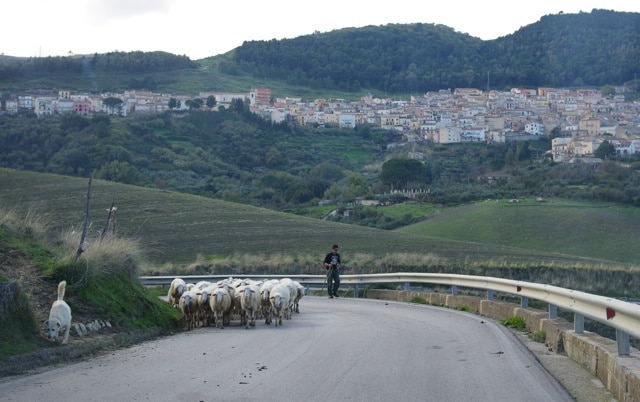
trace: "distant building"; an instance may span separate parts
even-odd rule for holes
[[[339,116],[339,120],[338,120],[340,129],[341,128],[348,128],[352,129],[355,128],[356,124],[356,116],[352,114],[342,114],[342,112]]]
[[[532,135],[543,135],[544,133],[544,125],[539,123],[526,123],[525,126],[524,131]]]
[[[255,105],[266,106],[270,105],[271,103],[272,94],[270,89],[262,88],[253,88],[249,94],[249,100],[251,105]]]

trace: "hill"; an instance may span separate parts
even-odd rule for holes
[[[235,50],[233,61],[237,69],[259,76],[271,77],[314,87],[357,91],[362,87],[390,93],[418,93],[456,87],[491,88],[532,87],[546,86],[557,87],[618,85],[634,79],[636,72],[633,66],[640,57],[640,39],[636,33],[640,22],[640,14],[598,10],[587,13],[548,15],[510,35],[486,42],[445,26],[430,24],[395,24],[343,29],[325,33],[316,33],[291,39],[247,42]],[[222,66],[230,72],[234,71],[230,64]]]
[[[140,52],[100,54],[71,57],[17,59],[9,57],[0,58],[0,89],[51,88],[65,88],[78,91],[120,91],[128,89],[145,89],[168,93],[197,94],[201,91],[247,91],[252,87],[270,87],[275,96],[333,97],[356,99],[368,92],[382,92],[388,96],[413,94],[456,87],[497,88],[553,86],[558,87],[621,85],[633,81],[635,90],[635,66],[640,58],[640,40],[637,34],[640,14],[593,9],[590,13],[548,15],[510,35],[486,42],[442,25],[426,24],[393,24],[344,29],[280,40],[249,41],[225,54],[195,61],[159,52],[144,53]]]
[[[461,231],[446,238],[437,232],[404,233],[322,221],[269,210],[196,196],[94,180],[91,193],[89,244],[99,241],[107,215],[106,210],[114,201],[117,208],[117,232],[119,236],[134,239],[141,244],[151,265],[142,270],[146,273],[204,273],[211,272],[238,275],[250,272],[319,274],[320,270],[318,262],[331,244],[338,243],[343,251],[347,273],[414,271],[464,273],[540,281],[603,293],[632,291],[638,278],[633,274],[638,266],[626,262],[637,258],[637,249],[629,250],[622,262],[614,249],[606,256],[602,249],[582,254],[567,253],[578,248],[552,246],[547,250],[535,249],[522,242],[517,246],[504,244],[499,235],[490,231],[482,242],[467,240]],[[0,173],[0,208],[17,210],[43,216],[54,233],[81,230],[87,198],[87,179],[2,169]],[[579,241],[580,236],[621,239],[614,231],[604,236],[597,225],[567,226],[530,234],[545,237]],[[545,209],[550,215],[562,211],[564,221],[571,222],[583,218],[584,206],[559,204],[554,208]],[[465,219],[465,209],[459,209],[448,219],[452,226]],[[504,225],[517,227],[518,214],[506,214]],[[637,215],[626,215],[632,225],[639,223]],[[575,234],[588,229],[593,231],[589,234]],[[607,282],[601,282],[601,274],[608,277]]]
[[[602,203],[589,203],[556,199],[541,201],[526,199],[518,202],[510,202],[506,200],[492,200],[446,209],[430,216],[426,221],[401,228],[398,232],[452,240],[504,246],[590,257],[633,264],[637,263],[640,257],[636,240],[640,234],[640,209]]]

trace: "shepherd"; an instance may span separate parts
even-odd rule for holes
[[[339,297],[338,292],[339,287],[340,283],[340,277],[339,272],[341,265],[339,250],[339,246],[336,244],[334,244],[330,253],[327,254],[324,260],[324,265],[327,270],[327,286],[329,298]]]

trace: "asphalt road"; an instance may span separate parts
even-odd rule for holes
[[[300,311],[280,327],[268,326],[260,320],[254,328],[246,329],[235,319],[231,326],[221,330],[210,326],[115,351],[81,362],[30,375],[6,379],[0,382],[0,400],[5,401],[139,401],[306,400],[319,401],[572,401],[571,396],[538,362],[530,351],[507,330],[483,317],[444,308],[374,300],[336,299],[306,297],[301,300]]]

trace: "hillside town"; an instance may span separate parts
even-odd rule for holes
[[[462,88],[427,93],[404,100],[381,98],[368,94],[357,101],[347,101],[343,99],[317,99],[309,101],[298,98],[273,98],[270,88],[253,88],[247,93],[201,92],[198,97],[163,94],[141,91],[127,91],[123,93],[87,94],[75,94],[70,91],[57,91],[39,90],[18,95],[1,93],[0,114],[16,114],[24,110],[31,111],[39,117],[58,114],[73,113],[88,116],[98,113],[124,117],[134,114],[149,113],[160,113],[171,110],[190,110],[196,102],[198,108],[217,110],[223,107],[229,107],[234,100],[241,100],[249,105],[251,111],[270,121],[318,127],[333,126],[348,128],[364,125],[401,132],[405,143],[417,143],[427,141],[444,144],[471,142],[479,143],[521,141],[553,135],[551,154],[555,162],[594,162],[593,153],[604,140],[614,145],[617,154],[626,155],[640,152],[640,103],[625,101],[625,87],[616,87],[612,92],[618,95],[604,96],[600,90],[592,89],[573,90],[552,88],[524,89],[515,88],[507,92],[503,91]],[[211,107],[205,105],[203,99],[216,99]]]

